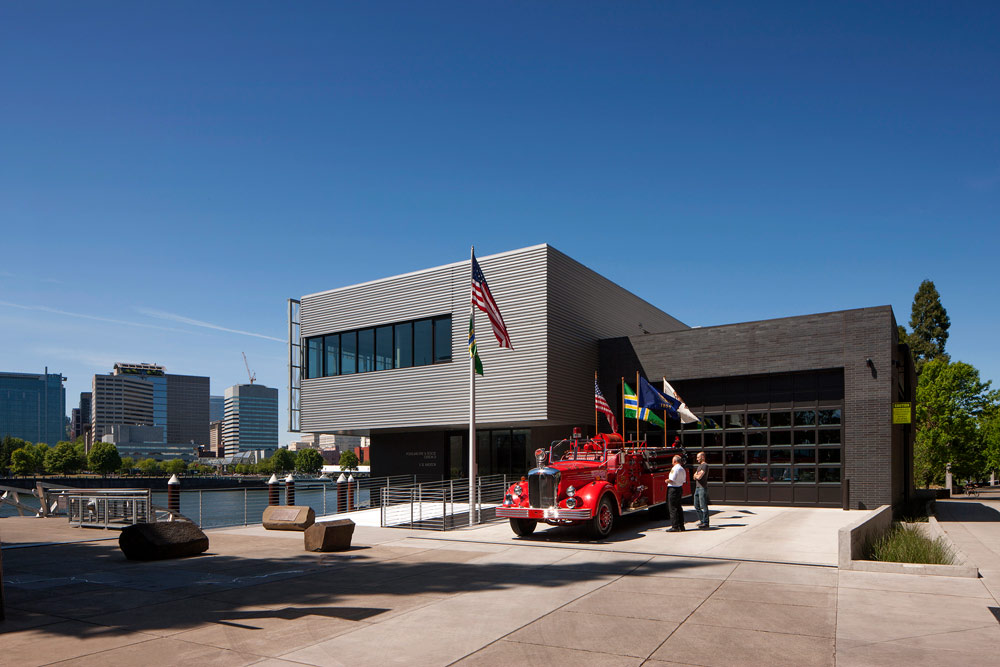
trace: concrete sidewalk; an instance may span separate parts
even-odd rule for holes
[[[198,558],[152,563],[126,562],[112,540],[3,549],[8,620],[0,626],[0,654],[9,664],[142,665],[168,664],[355,665],[490,665],[515,661],[527,665],[756,665],[989,664],[1000,642],[1000,625],[990,609],[1000,606],[982,580],[838,571],[830,566],[776,563],[748,556],[800,552],[804,560],[835,560],[836,524],[859,514],[832,510],[827,521],[813,510],[752,507],[749,514],[729,508],[713,517],[720,530],[667,535],[660,524],[626,523],[606,543],[590,544],[543,530],[529,540],[515,538],[504,524],[440,533],[358,526],[351,552],[331,554],[304,553],[301,534],[268,532],[257,527],[210,531],[211,552]],[[0,538],[43,543],[54,537],[106,533],[67,528],[59,519],[0,520]],[[993,527],[965,520],[943,522],[950,534],[961,526],[984,545],[992,545]],[[804,540],[833,545],[828,553],[816,546],[796,548]]]

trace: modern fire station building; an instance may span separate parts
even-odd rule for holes
[[[665,429],[640,423],[640,437],[656,444],[679,437],[689,451],[704,449],[712,466],[710,492],[714,502],[822,506],[870,507],[903,501],[912,487],[912,428],[893,424],[893,404],[912,402],[915,389],[912,359],[905,345],[898,345],[896,321],[889,306],[694,329],[545,244],[478,258],[510,334],[514,349],[498,348],[485,314],[476,311],[476,336],[485,374],[476,381],[477,462],[479,474],[523,474],[530,468],[534,449],[568,435],[574,426],[594,431],[594,372],[598,371],[601,390],[621,420],[621,377],[634,387],[637,372],[657,387],[666,378],[703,422],[685,425],[668,418]],[[290,431],[370,436],[373,475],[427,474],[442,478],[468,475],[470,260],[460,262],[304,296],[289,302]],[[635,419],[620,424],[634,438]]]

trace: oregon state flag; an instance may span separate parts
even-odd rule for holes
[[[638,418],[661,427],[665,426],[664,421],[648,408],[640,407],[637,394],[627,383],[623,383],[625,418],[636,418],[638,410]]]
[[[474,361],[475,372],[480,375],[484,375],[483,366],[480,358],[478,354],[474,330],[474,316],[470,317],[469,338],[469,352],[470,356]]]

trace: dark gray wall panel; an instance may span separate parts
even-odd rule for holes
[[[903,467],[912,464],[905,451],[912,446],[912,437],[905,429],[891,425],[891,402],[914,399],[901,394],[899,376],[913,363],[897,352],[896,323],[890,306],[860,309],[608,340],[601,342],[602,386],[612,390],[620,375],[632,376],[637,368],[655,384],[663,375],[671,382],[689,379],[717,378],[838,368],[844,369],[844,477],[851,480],[851,507],[875,507],[903,500],[906,472]],[[867,363],[869,357],[876,368],[874,374]],[[894,354],[899,368],[893,367]]]
[[[548,394],[549,415],[552,420],[567,424],[593,424],[594,414],[593,375],[598,369],[598,340],[607,338],[641,333],[643,329],[656,332],[675,331],[688,328],[683,323],[557,250],[549,246],[548,282],[549,352],[549,375],[551,383]],[[600,429],[608,430],[607,421],[600,421]],[[614,405],[613,392],[608,400]]]

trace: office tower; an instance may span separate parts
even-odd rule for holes
[[[94,376],[92,390],[92,439],[97,442],[110,433],[112,425],[160,427],[162,435],[162,444],[181,445],[208,443],[208,407],[209,377],[166,374],[164,366],[143,363],[139,364],[116,363],[111,374]]]
[[[233,456],[242,451],[268,450],[272,452],[278,448],[278,390],[257,384],[240,384],[225,389],[225,412],[223,424],[223,438],[226,457]]]
[[[81,392],[78,407],[72,410],[70,439],[73,440],[82,436],[89,436],[91,421],[91,392]]]
[[[210,422],[209,445],[211,456],[222,458],[225,456],[222,433],[223,421],[219,420]]]
[[[224,416],[224,410],[225,396],[213,396],[215,395],[209,397],[209,421],[210,423],[223,420]]]
[[[0,438],[8,435],[34,443],[41,442],[53,445],[66,438],[65,421],[66,408],[62,374],[49,374],[47,367],[44,374],[19,373],[7,372],[0,373]]]
[[[167,392],[167,442],[174,444],[207,444],[209,440],[209,377],[169,374],[166,376]]]

